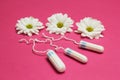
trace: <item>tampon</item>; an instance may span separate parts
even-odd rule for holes
[[[87,57],[82,54],[79,53],[69,48],[66,48],[65,50],[65,54],[79,61],[83,63],[87,63],[88,60]]]
[[[62,61],[53,50],[49,50],[47,53],[48,58],[52,64],[58,72],[64,72],[66,69],[65,65]]]
[[[83,48],[94,51],[99,52],[103,52],[104,51],[104,47],[99,45],[98,45],[88,42],[81,40],[80,43],[79,47],[82,48]]]

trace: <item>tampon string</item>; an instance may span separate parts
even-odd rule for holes
[[[73,39],[69,38],[64,35],[63,35],[59,38],[55,39],[54,37],[50,37],[48,36],[44,34],[46,33],[42,33],[43,37],[48,38],[46,39],[51,39],[53,41],[61,41],[59,40],[64,39],[70,41],[71,41],[75,44],[79,45],[80,43]]]
[[[60,49],[63,49],[64,51],[64,47],[60,47],[57,45],[53,44],[51,39],[39,40],[35,38],[35,39],[30,38],[29,40],[22,38],[24,39],[20,39],[19,42],[25,42],[27,44],[32,44],[32,51],[37,55],[46,55],[46,53],[51,49],[43,50],[45,51],[39,50],[38,51],[35,47],[37,42],[38,43],[45,43],[50,42],[50,46],[54,47],[54,48],[56,51]]]

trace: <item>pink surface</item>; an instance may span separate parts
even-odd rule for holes
[[[120,36],[120,1],[118,0],[59,0],[61,1],[55,0],[5,0],[1,0],[0,3],[0,56],[0,80],[119,80],[120,78],[120,48],[119,50],[120,39],[119,34]],[[60,44],[64,46],[65,47],[69,47],[77,51],[82,53],[88,57],[90,61],[86,64],[82,64],[66,56],[62,52],[58,52],[58,54],[62,60],[63,60],[66,65],[67,69],[65,73],[60,74],[56,72],[47,59],[46,56],[38,56],[33,54],[31,50],[31,45],[27,45],[23,43],[18,43],[18,40],[22,38],[30,38],[25,36],[16,34],[15,27],[16,21],[22,17],[31,16],[38,18],[45,24],[47,21],[47,17],[51,16],[53,13],[57,13],[59,12],[66,13],[73,19],[77,22],[81,19],[87,16],[90,16],[97,19],[101,20],[107,30],[104,33],[105,38],[101,38],[98,40],[91,40],[84,38],[85,39],[84,40],[96,43],[104,46],[105,50],[103,54],[97,54],[97,53],[84,50],[78,48],[78,46],[64,40],[61,41],[54,44],[62,43]],[[70,34],[66,34],[66,37],[67,36],[74,39],[78,41],[82,39],[79,35],[79,34],[72,33]],[[50,48],[49,44],[43,45],[45,44],[38,44],[39,49],[45,50],[46,48]],[[41,33],[46,31],[42,29],[39,36],[32,36],[41,39]],[[75,25],[73,29],[77,29]],[[54,37],[58,37],[60,36],[56,36]],[[45,33],[48,34],[48,32]]]

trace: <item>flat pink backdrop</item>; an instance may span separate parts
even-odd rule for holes
[[[0,0],[0,53],[0,80],[120,80],[120,45],[120,12],[120,0]],[[66,65],[67,69],[65,72],[61,74],[56,72],[56,71],[51,65],[46,56],[38,56],[34,54],[33,53],[31,49],[31,45],[27,45],[24,43],[19,43],[18,40],[22,38],[26,38],[29,39],[30,37],[25,36],[16,34],[15,25],[18,19],[22,18],[23,17],[32,16],[40,19],[41,22],[46,23],[48,17],[55,13],[61,13],[66,13],[76,22],[80,21],[80,19],[84,19],[83,18],[88,16],[101,20],[106,29],[107,30],[103,33],[105,37],[97,40],[92,40],[85,38],[81,38],[79,34],[72,33],[68,34],[67,32],[66,36],[67,36],[76,40],[76,41],[80,41],[82,39],[91,42],[99,44],[104,46],[105,50],[103,54],[99,54],[94,52],[92,52],[85,50],[79,49],[78,46],[73,44],[73,43],[63,40],[59,42],[54,43],[57,44],[61,44],[62,46],[71,48],[81,53],[82,53],[88,57],[89,61],[87,64],[82,64],[72,59],[67,56],[65,56],[63,52],[58,52],[58,54],[62,60],[63,60]],[[44,50],[48,48],[52,48],[47,44],[37,44],[36,48],[40,50]],[[49,36],[53,36],[57,38],[61,36],[60,35],[56,36],[57,35],[50,35],[44,30],[39,31],[41,32],[39,36],[34,35],[33,38],[43,39],[41,33],[43,32],[49,35]],[[78,28],[76,26],[74,23],[74,30]]]

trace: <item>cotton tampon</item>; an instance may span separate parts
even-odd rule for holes
[[[94,51],[99,52],[103,52],[104,51],[104,47],[99,45],[88,42],[81,40],[80,43],[79,47],[82,48],[83,48]]]
[[[79,61],[83,63],[87,63],[88,60],[87,57],[73,50],[69,48],[66,48],[65,50],[65,54]]]
[[[53,50],[49,50],[47,53],[48,58],[52,64],[58,72],[64,72],[66,69],[65,65],[62,61]]]

